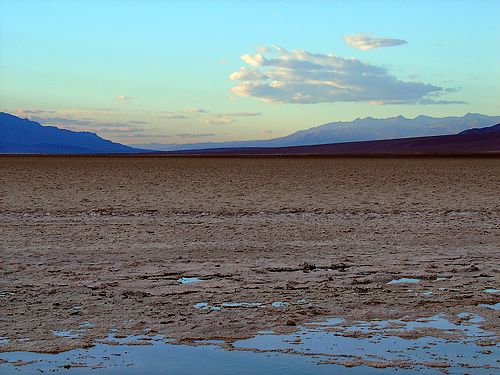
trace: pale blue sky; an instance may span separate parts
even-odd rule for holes
[[[91,1],[0,0],[0,109],[70,129],[95,131],[108,138],[127,143],[158,142],[162,143],[271,138],[332,121],[349,120],[360,117],[416,116],[420,114],[435,116],[461,115],[470,111],[498,115],[500,71],[500,31],[498,24],[500,1],[375,1],[155,1],[151,0]],[[302,81],[309,70],[284,68],[284,62],[298,58],[302,63],[314,61],[341,80],[334,82],[342,87],[342,95],[332,94],[325,82]],[[361,50],[347,44],[342,37],[356,34],[382,39],[401,39],[407,43],[386,47]],[[279,63],[271,62],[273,51],[260,52],[267,62],[254,66],[240,59],[246,54],[256,57],[256,47],[280,46],[286,50],[278,53]],[[277,86],[264,79],[228,79],[242,68],[263,74],[284,77]],[[376,80],[365,78],[366,71],[349,66],[359,60],[369,68],[387,69]],[[297,99],[297,89],[310,96],[307,100]],[[332,73],[331,66],[347,64]],[[380,88],[387,83],[387,93]],[[418,104],[427,102],[449,104]]]

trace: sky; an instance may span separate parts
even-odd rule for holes
[[[347,121],[368,116],[381,118],[401,115],[412,118],[422,114],[435,117],[460,116],[469,112],[500,115],[500,26],[500,0],[339,1],[226,1],[92,0],[78,1],[48,0],[0,0],[0,110],[47,124],[80,131],[93,131],[106,138],[128,144],[161,143],[165,144],[274,138],[333,121]]]

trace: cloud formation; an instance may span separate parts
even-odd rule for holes
[[[160,116],[161,118],[177,120],[183,120],[193,118],[191,117],[186,115],[180,114],[172,114],[168,115]]]
[[[189,119],[196,120],[200,120],[209,125],[220,125],[229,124],[235,122],[237,118],[242,117],[250,117],[259,116],[262,114],[258,112],[212,112],[206,109],[200,108],[192,108],[176,112],[169,112],[165,115],[159,116],[159,118],[163,118],[171,120],[184,120]]]
[[[234,122],[236,118],[241,117],[249,117],[260,116],[261,114],[257,112],[232,112],[228,113],[215,113],[205,119],[205,123],[211,125],[219,125],[228,124]]]
[[[132,99],[133,99],[132,97],[124,95],[120,95],[116,97],[117,100],[123,102],[127,102],[131,100]]]
[[[316,54],[300,50],[289,51],[278,46],[260,48],[254,56],[246,54],[240,57],[249,66],[243,67],[229,76],[229,80],[240,81],[231,90],[234,95],[245,97],[254,97],[268,103],[322,103],[345,102],[371,102],[375,104],[405,104],[430,103],[440,104],[453,103],[443,100],[436,101],[429,97],[439,96],[447,92],[444,88],[429,84],[417,82],[405,82],[397,79],[384,68],[372,65],[354,58],[346,58],[330,54]]]
[[[42,124],[46,126],[54,126],[74,131],[84,131],[96,133],[100,135],[119,136],[128,136],[137,135],[148,130],[142,127],[147,122],[134,120],[106,121],[92,117],[88,117],[91,113],[95,114],[110,113],[106,110],[101,110],[97,109],[85,110],[77,109],[79,110],[53,110],[31,109],[6,110],[20,117],[25,117]]]
[[[401,39],[385,38],[376,37],[366,34],[353,34],[351,35],[345,35],[343,38],[346,43],[352,47],[362,50],[367,50],[379,48],[384,47],[388,47],[400,45],[408,43],[406,41]]]
[[[186,112],[193,113],[208,113],[209,111],[205,110],[207,109],[199,108],[189,108],[191,109],[187,109]]]
[[[234,122],[234,118],[226,117],[213,117],[205,119],[205,123],[209,125],[223,125],[228,124]]]
[[[223,134],[211,133],[180,133],[174,135],[178,137],[189,138],[197,138],[212,137],[220,135],[224,135]]]

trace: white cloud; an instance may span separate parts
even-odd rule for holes
[[[228,117],[211,117],[213,118],[209,118],[205,119],[205,123],[209,125],[221,125],[228,124],[234,122],[234,118]]]
[[[5,110],[15,115],[28,118],[41,124],[47,126],[55,126],[64,129],[75,131],[84,131],[96,133],[102,136],[109,137],[114,137],[126,135],[129,136],[136,135],[151,130],[143,127],[148,123],[142,121],[127,119],[118,119],[115,121],[98,119],[99,115],[106,114],[107,118],[112,113],[105,109],[70,109],[52,110],[30,109]]]
[[[250,117],[259,116],[262,114],[258,112],[231,112],[229,113],[218,113],[214,115],[217,117]]]
[[[206,109],[200,108],[192,108],[188,109],[175,112],[169,112],[165,115],[159,116],[161,118],[172,120],[184,120],[189,119],[195,121],[200,120],[209,125],[220,125],[227,124],[235,122],[238,117],[253,117],[262,115],[258,112],[212,112]]]
[[[197,138],[212,137],[220,135],[224,135],[225,134],[209,133],[180,133],[174,135],[178,137],[191,138]]]
[[[385,47],[395,46],[405,44],[407,43],[407,41],[400,39],[386,38],[382,38],[371,36],[367,34],[354,34],[352,35],[345,35],[343,38],[346,43],[352,47],[362,50],[367,50]]]
[[[124,95],[120,95],[115,98],[119,101],[126,102],[127,102],[131,100],[132,99],[134,98]]]
[[[435,97],[445,93],[446,89],[426,83],[400,81],[385,69],[354,58],[345,58],[330,54],[316,54],[300,50],[289,51],[277,46],[262,49],[254,55],[244,55],[240,58],[251,67],[241,67],[239,71],[233,73],[228,77],[234,81],[240,81],[231,89],[232,93],[238,96],[257,98],[268,103],[315,103],[338,102],[375,102],[379,104],[415,104],[420,102],[446,104],[444,100],[434,101],[427,96]]]
[[[187,109],[186,112],[191,113],[206,113],[210,112],[202,108],[189,108],[191,109]]]
[[[227,124],[231,123],[235,121],[237,117],[249,117],[260,116],[262,113],[254,112],[231,112],[227,113],[215,113],[205,119],[205,123],[211,125],[218,125]]]
[[[180,120],[191,119],[192,117],[181,114],[172,114],[168,115],[160,116],[159,117],[167,119]]]

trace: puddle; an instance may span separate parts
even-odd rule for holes
[[[2,336],[0,336],[0,345],[6,345],[8,344],[10,340],[6,337]]]
[[[53,372],[65,374],[87,374],[92,371],[101,374],[149,374],[153,375],[174,374],[178,375],[189,374],[223,375],[240,374],[244,375],[257,374],[284,374],[297,375],[308,374],[329,375],[333,373],[338,374],[356,374],[361,370],[365,373],[383,373],[378,370],[363,366],[354,369],[350,369],[337,365],[329,365],[319,366],[313,361],[308,358],[284,353],[257,353],[249,351],[226,351],[215,345],[201,345],[197,346],[175,345],[159,338],[149,341],[150,345],[126,345],[121,341],[113,345],[100,344],[88,349],[79,349],[57,354],[46,354],[23,352],[0,353],[0,361],[8,361],[0,364],[0,372],[4,375],[23,373]],[[138,341],[138,338],[129,338],[130,342]]]
[[[221,304],[221,307],[226,308],[237,308],[241,307],[246,308],[251,308],[260,307],[264,304],[256,302],[255,302],[225,302]]]
[[[332,319],[321,323],[307,324],[294,333],[286,335],[259,335],[250,339],[233,342],[234,348],[270,352],[280,351],[318,359],[320,363],[370,363],[376,367],[387,367],[387,372],[393,372],[395,367],[404,367],[404,373],[410,372],[408,366],[413,369],[426,369],[425,373],[432,372],[431,367],[446,363],[445,367],[462,373],[465,366],[491,366],[498,369],[496,360],[500,354],[500,346],[491,345],[486,348],[477,344],[477,340],[494,337],[492,333],[482,330],[476,323],[484,319],[476,315],[467,313],[461,315],[465,321],[460,324],[451,323],[442,315],[437,315],[430,318],[411,321],[398,320],[357,322],[353,325],[347,325],[340,319]],[[474,373],[491,373],[491,369],[481,368],[474,368]],[[432,337],[439,332],[451,337],[450,338]],[[359,371],[359,373],[373,373],[371,368],[369,372]],[[485,349],[492,354],[482,354]]]
[[[482,307],[497,311],[500,310],[500,303],[495,303],[497,304],[478,304],[478,307]]]
[[[433,292],[431,291],[426,291],[421,293],[423,294],[421,295],[429,296],[433,294]]]
[[[489,289],[484,289],[483,292],[492,294],[496,294],[500,293],[500,290],[491,288],[487,288]]]
[[[196,309],[208,309],[210,307],[208,303],[204,302],[199,302],[201,303],[197,303],[192,306]]]
[[[263,307],[282,308],[289,305],[300,305],[308,302],[305,300],[300,300],[296,302],[292,302],[276,301],[270,304],[266,304],[258,302],[224,302],[220,304],[212,305],[206,302],[200,302],[193,305],[194,309],[210,310],[219,311],[224,308],[228,309],[233,308],[256,308]]]
[[[82,330],[74,331],[69,331],[62,330],[58,331],[52,331],[52,332],[54,336],[66,338],[71,339],[76,339],[80,337],[83,331]]]
[[[412,278],[401,278],[399,279],[395,279],[388,282],[387,284],[391,285],[395,284],[410,283],[419,283],[420,281],[420,279]]]
[[[84,322],[80,324],[80,327],[85,328],[91,328],[95,326],[95,324],[88,322]]]
[[[196,283],[204,281],[204,280],[197,277],[182,277],[177,280],[177,281],[182,284],[187,284]]]
[[[193,342],[197,344],[208,345],[221,345],[225,344],[225,342],[224,340],[216,339],[211,339],[207,340],[197,340]]]
[[[485,319],[477,315],[469,313],[461,313],[457,315],[457,316],[462,319],[466,319],[468,323],[480,323],[484,321],[485,321]]]
[[[228,308],[226,309],[235,308],[252,308],[265,307],[262,303],[254,302],[224,302],[219,305],[210,305],[209,303],[205,302],[201,302],[193,305],[194,309],[200,309],[207,310],[207,309],[215,311],[219,311],[223,308]]]
[[[287,302],[275,301],[277,302],[274,302],[270,305],[274,308],[279,308],[289,305],[289,303]]]
[[[0,297],[7,297],[15,294],[13,293],[15,292],[6,291],[0,291]]]
[[[252,338],[231,343],[234,350],[224,350],[219,345],[229,344],[221,340],[197,340],[195,346],[174,344],[172,339],[166,339],[161,336],[134,336],[115,338],[112,333],[91,348],[73,350],[57,354],[45,354],[25,352],[0,353],[0,373],[13,374],[20,370],[27,373],[60,371],[71,374],[84,374],[95,368],[101,374],[135,374],[139,373],[158,374],[194,374],[198,373],[219,375],[232,374],[286,373],[295,375],[304,374],[386,374],[400,371],[406,374],[430,374],[470,372],[476,374],[489,374],[499,369],[497,361],[500,355],[500,346],[492,344],[495,338],[492,333],[481,329],[478,324],[485,319],[471,313],[463,313],[456,316],[461,319],[460,323],[452,323],[443,315],[414,320],[359,321],[349,325],[344,319],[334,318],[321,322],[306,324],[293,333],[281,335],[268,331],[262,331]],[[447,338],[437,337],[441,331]],[[69,331],[55,331],[66,335]],[[24,363],[21,367],[14,365]],[[210,307],[206,302],[205,309]],[[485,346],[484,342],[492,342]]]
[[[439,277],[434,281],[443,281],[448,280],[448,277]]]

